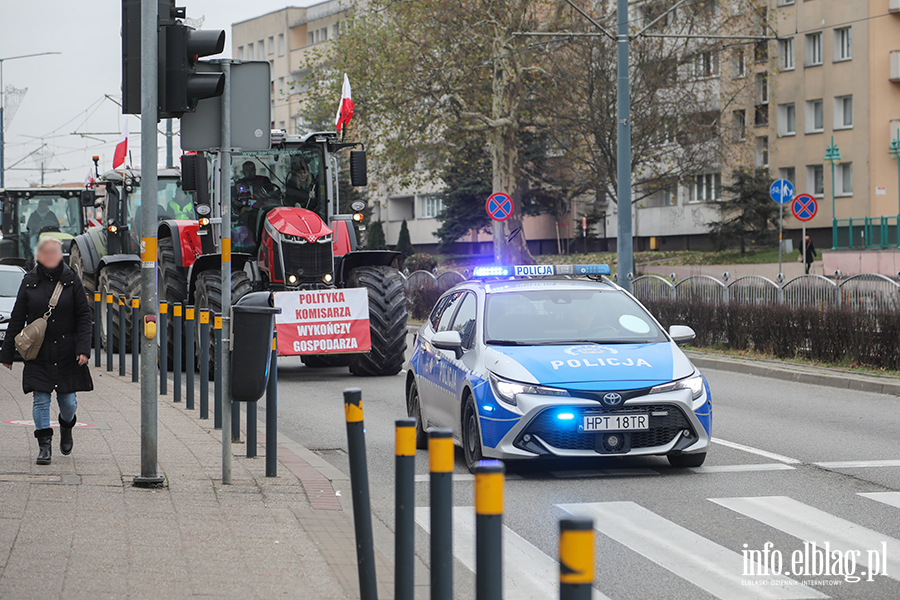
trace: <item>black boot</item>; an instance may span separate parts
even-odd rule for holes
[[[77,416],[73,415],[72,420],[66,423],[60,415],[59,419],[60,429],[60,450],[63,455],[69,455],[73,448],[73,443],[72,430],[76,423]]]
[[[35,437],[38,441],[39,445],[39,453],[36,462],[39,465],[48,465],[51,463],[53,430],[49,428],[36,430],[34,433]]]

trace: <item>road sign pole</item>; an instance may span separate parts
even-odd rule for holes
[[[801,255],[801,259],[804,269],[804,274],[809,274],[806,263],[806,221],[802,221],[802,234],[800,248]]]
[[[783,269],[782,265],[783,259],[783,218],[784,220],[783,208],[784,204],[779,204],[779,275],[783,277]]]

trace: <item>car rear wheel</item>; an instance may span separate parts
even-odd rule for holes
[[[679,454],[667,455],[667,459],[672,467],[681,468],[700,467],[704,462],[707,454],[705,453],[689,454]]]
[[[465,403],[462,424],[462,439],[466,466],[471,473],[474,473],[479,461],[483,459],[481,440],[478,425],[478,418],[474,403],[470,396]]]
[[[415,381],[412,381],[407,392],[407,408],[408,416],[416,419],[416,449],[427,449],[427,435],[424,429],[424,422],[421,411],[420,400]]]

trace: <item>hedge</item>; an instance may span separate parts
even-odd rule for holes
[[[724,304],[684,299],[680,300],[665,299],[642,302],[665,328],[678,323],[692,327],[697,335],[695,346],[740,350],[751,350],[781,358],[804,358],[820,362],[862,366],[879,369],[900,370],[900,312],[887,310],[875,311],[855,309],[850,307],[821,309],[813,306],[768,305],[733,303]]]

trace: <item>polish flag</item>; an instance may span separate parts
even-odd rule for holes
[[[128,122],[126,119],[121,136],[115,148],[113,159],[113,169],[115,170],[120,166],[124,165],[127,156],[128,136]]]
[[[336,128],[338,132],[345,130],[353,115],[354,111],[354,105],[351,96],[351,89],[348,76],[345,72],[342,89],[342,96],[336,116]]]
[[[89,168],[87,175],[84,181],[84,186],[89,189],[93,187],[95,182],[93,169]]]

